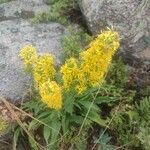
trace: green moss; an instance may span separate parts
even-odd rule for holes
[[[77,0],[46,0],[47,5],[48,4],[51,4],[52,5],[51,9],[49,13],[43,13],[38,15],[33,18],[33,23],[47,22],[54,21],[58,22],[62,24],[68,24],[68,20],[71,10],[76,9],[78,9],[78,5]]]
[[[5,3],[10,1],[12,0],[0,0],[0,4]]]

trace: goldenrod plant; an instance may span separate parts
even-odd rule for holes
[[[75,87],[75,90],[80,94],[86,90],[86,89],[91,87],[95,87],[101,84],[107,72],[109,66],[111,62],[112,58],[119,46],[119,37],[117,32],[113,31],[109,30],[111,31],[106,31],[99,35],[95,40],[90,43],[89,48],[79,54],[79,58],[78,59],[74,58],[67,59],[65,64],[61,66],[60,72],[62,75],[62,82],[63,80],[62,88],[67,91]],[[32,46],[25,46],[20,52],[20,57],[23,61],[26,69],[28,67],[32,69],[33,73],[33,77],[35,81],[36,85],[40,87],[39,89],[43,89],[44,84],[46,84],[46,82],[51,81],[54,79],[56,70],[55,70],[54,66],[54,62],[53,58],[51,54],[45,54],[42,56],[37,56],[36,49]]]
[[[71,58],[67,60],[65,64],[61,67],[61,72],[63,76],[64,87],[70,89],[70,88],[73,84],[78,93],[82,93],[84,91],[89,87],[93,87],[97,86],[101,84],[107,72],[109,66],[111,62],[112,58],[119,46],[119,40],[118,33],[113,31],[106,31],[101,34],[93,41],[90,44],[88,49],[84,51],[79,54],[79,59]]]
[[[99,104],[101,98],[98,94],[103,83],[109,67],[111,63],[113,57],[119,47],[119,36],[117,32],[112,30],[107,30],[109,31],[104,31],[93,40],[85,50],[80,52],[77,58],[72,57],[66,59],[65,63],[59,68],[55,68],[55,65],[53,57],[51,54],[38,55],[35,47],[31,46],[27,46],[21,49],[19,56],[23,61],[26,70],[28,67],[34,79],[34,86],[38,94],[34,96],[32,101],[27,102],[23,105],[23,109],[29,112],[32,112],[35,118],[37,118],[26,122],[26,126],[32,135],[28,138],[32,148],[37,149],[39,145],[35,143],[38,141],[34,132],[34,131],[42,127],[43,131],[43,137],[46,141],[42,144],[47,150],[54,149],[59,149],[58,147],[63,143],[67,144],[68,140],[72,141],[80,138],[80,135],[87,135],[82,133],[84,131],[82,126],[87,127],[86,131],[87,131],[91,123],[95,122],[101,126],[106,126],[107,119],[105,120],[101,118]],[[35,140],[33,143],[33,139]]]
[[[22,122],[21,127],[15,125],[14,140],[14,148],[21,137],[28,137],[28,141],[30,146],[28,149],[61,150],[67,149],[80,150],[84,150],[88,149],[89,137],[94,141],[92,149],[96,148],[101,149],[119,149],[122,147],[129,149],[134,149],[139,148],[142,150],[149,148],[149,98],[143,99],[138,103],[134,102],[137,95],[135,89],[126,89],[126,84],[131,80],[128,80],[129,72],[127,67],[120,58],[113,61],[113,57],[119,47],[119,36],[117,32],[112,30],[103,31],[103,32],[90,42],[89,46],[79,46],[79,50],[73,51],[73,47],[77,44],[80,38],[72,38],[71,42],[66,38],[65,44],[70,43],[64,52],[65,56],[61,67],[56,67],[53,55],[48,53],[40,55],[38,55],[36,48],[30,44],[22,48],[19,55],[24,64],[24,67],[33,78],[33,85],[34,89],[30,96],[30,100],[22,104],[22,109],[28,113],[30,117]],[[100,133],[99,138],[97,134],[93,135],[89,135],[91,130],[95,130]],[[115,138],[116,143],[112,143],[110,136],[114,139]],[[96,125],[96,129],[92,126]],[[101,133],[100,132],[102,128],[103,132]]]

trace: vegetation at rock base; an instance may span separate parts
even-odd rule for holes
[[[80,16],[81,18],[81,15],[77,0],[46,0],[46,1],[47,4],[51,4],[52,7],[49,13],[42,13],[38,15],[33,18],[33,23],[45,22],[56,21],[54,22],[59,22],[66,25],[67,24],[71,21],[77,20],[76,21],[78,22],[79,19],[81,22]],[[75,19],[72,19],[73,18]]]
[[[86,33],[84,29],[79,26],[71,26],[71,25],[67,27],[68,33],[64,36],[63,36],[61,41],[62,51],[62,61],[65,61],[66,58],[75,57],[75,58],[79,57],[79,53],[87,46],[92,39],[92,35],[91,37],[87,32]]]

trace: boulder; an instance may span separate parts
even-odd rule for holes
[[[102,30],[106,28],[106,27],[110,27],[112,26],[120,33],[121,41],[122,47],[121,45],[120,51],[126,60],[133,64],[140,61],[143,62],[149,62],[150,60],[150,23],[150,1],[148,0],[79,0],[79,4],[84,17],[90,30],[93,34],[98,34]]]
[[[30,77],[25,73],[23,68],[23,64],[18,56],[20,49],[26,45],[31,44],[37,48],[38,53],[42,53],[49,52],[53,54],[56,60],[56,64],[60,64],[60,51],[61,47],[60,42],[61,37],[66,33],[65,28],[61,25],[57,23],[52,22],[47,24],[43,23],[39,24],[32,24],[30,20],[32,16],[28,15],[25,19],[21,14],[16,16],[16,12],[21,13],[20,10],[26,10],[27,14],[31,11],[36,15],[36,11],[40,11],[44,8],[49,8],[40,0],[31,0],[29,3],[25,0],[15,0],[17,1],[12,1],[8,3],[2,4],[0,6],[0,11],[5,10],[3,13],[0,13],[0,24],[0,95],[4,96],[5,98],[9,99],[13,102],[18,100],[22,100],[26,94],[29,88],[31,83],[30,81]],[[16,7],[15,4],[19,4]],[[15,7],[13,8],[10,7]]]
[[[29,18],[34,17],[34,16],[44,12],[49,12],[50,8],[51,7],[47,5],[42,1],[44,0],[29,0],[31,1],[23,0],[12,0],[12,1],[5,3],[1,4],[0,7],[0,21],[7,20],[13,20],[19,18],[17,19],[21,18],[25,19]]]

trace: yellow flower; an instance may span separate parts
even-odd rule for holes
[[[52,55],[48,54],[45,54],[41,56],[38,59],[38,60],[33,69],[33,73],[34,79],[37,85],[43,84],[45,82],[49,79],[52,80],[54,79],[56,70],[55,71],[54,65],[54,61]]]
[[[60,72],[64,75],[62,76],[64,83],[64,88],[68,90],[69,90],[70,87],[73,86],[73,83],[74,85],[76,81],[77,83],[76,79],[77,81],[77,76],[79,73],[78,65],[77,64],[77,60],[74,58],[70,58],[70,60],[69,58],[63,66],[62,65]]]
[[[44,103],[50,108],[52,108],[58,110],[62,108],[62,98],[61,87],[54,81],[52,81],[48,80],[48,81],[44,83],[39,86],[39,92],[41,96],[43,103]]]
[[[81,67],[79,68],[83,71],[82,72],[88,80],[87,81],[87,85],[95,87],[93,86],[95,86],[99,85],[103,80],[106,73],[108,69],[108,67],[112,59],[112,58],[119,46],[119,37],[117,32],[111,31],[105,31],[97,37],[94,41],[90,43],[89,48],[85,51],[80,53]]]
[[[31,68],[33,64],[34,65],[36,63],[37,59],[37,55],[36,48],[31,45],[27,45],[29,46],[24,46],[26,47],[22,48],[19,54],[20,58],[23,60],[26,70],[28,67]]]
[[[100,84],[103,80],[110,64],[113,56],[117,50],[119,46],[119,37],[117,32],[113,31],[109,30],[111,31],[106,31],[99,35],[98,36],[95,40],[90,43],[89,48],[85,51],[81,52],[78,60],[73,58],[68,59],[65,64],[61,67],[61,70],[64,87],[69,90],[74,86],[78,93],[82,93],[84,91],[89,87],[94,87]]]

